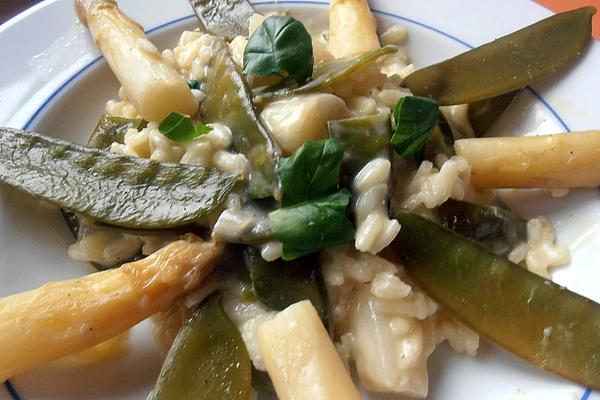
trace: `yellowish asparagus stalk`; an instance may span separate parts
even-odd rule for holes
[[[600,131],[588,131],[529,137],[507,137],[464,139],[455,142],[456,153],[466,159],[471,167],[471,184],[478,189],[493,188],[559,188],[598,187],[600,183]]]
[[[372,50],[378,49],[380,45],[379,39],[377,33],[377,22],[371,11],[367,0],[331,0],[329,11],[329,40],[327,48],[336,58],[340,58],[356,56]]]
[[[169,308],[175,301],[196,288],[211,271],[214,259],[220,254],[221,246],[208,242],[193,241],[189,239],[171,243],[145,259],[126,264],[117,269],[95,273],[78,279],[48,283],[37,289],[20,293],[0,299],[0,382],[24,371],[101,343],[125,331],[151,315]]]
[[[175,111],[188,115],[194,115],[198,108],[198,103],[194,98],[188,86],[173,67],[163,60],[159,52],[145,35],[142,27],[122,13],[114,0],[75,0],[76,9],[81,19],[87,26],[98,47],[106,59],[115,75],[124,89],[129,100],[145,120],[160,122],[170,113]]]
[[[309,301],[301,301],[290,306],[276,315],[275,318],[262,324],[258,329],[257,336],[257,344],[278,397],[281,400],[309,399],[314,400],[360,400],[361,398],[348,372],[345,368],[315,309]]]

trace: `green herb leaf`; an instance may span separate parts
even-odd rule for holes
[[[311,77],[313,70],[313,52],[311,36],[301,22],[291,17],[285,16],[271,16],[266,19],[250,38],[244,52],[244,63],[243,72],[249,75],[266,76],[287,74],[297,82],[302,83],[306,81]]]
[[[159,124],[159,131],[165,136],[174,141],[179,142],[188,141],[212,131],[210,127],[201,123],[194,125],[194,124],[189,116],[176,112],[172,112]]]
[[[400,99],[396,105],[394,115],[396,126],[395,132],[390,141],[396,152],[403,156],[412,156],[419,152],[421,148],[425,145],[431,136],[438,120],[439,108],[439,104],[434,100],[427,98],[415,96],[407,96]]]
[[[343,189],[331,195],[274,211],[269,214],[272,231],[276,239],[283,243],[283,260],[288,261],[307,254],[313,253],[324,247],[342,244],[352,240],[354,233],[353,223],[346,217],[346,210],[352,194],[347,190]]]
[[[199,90],[200,88],[200,81],[196,79],[192,79],[187,82],[188,86],[190,89],[194,89]]]
[[[285,207],[329,194],[336,190],[338,186],[340,170],[344,152],[344,144],[338,139],[327,139],[318,141],[307,142],[294,152],[291,157],[281,159],[278,167],[283,193],[282,206]]]

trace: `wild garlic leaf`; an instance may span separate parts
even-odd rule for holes
[[[192,120],[189,116],[176,112],[172,112],[159,124],[159,131],[165,136],[174,141],[179,142],[188,141],[205,134],[212,130],[210,127],[201,123],[194,124]]]
[[[351,241],[354,235],[354,228],[352,223],[345,214],[352,194],[346,189],[342,189],[333,194],[274,211],[269,214],[272,232],[276,239],[283,243],[283,260],[288,261],[317,251],[325,247],[338,245]]]
[[[278,168],[283,193],[282,206],[285,207],[329,194],[337,190],[344,151],[344,144],[338,139],[325,139],[325,140],[306,142],[288,158],[281,159]]]
[[[414,155],[425,145],[431,136],[438,121],[439,109],[439,104],[434,100],[428,98],[416,96],[407,96],[400,99],[396,105],[394,115],[396,126],[395,131],[390,141],[396,152],[401,155],[406,157]]]
[[[243,74],[258,76],[287,75],[299,83],[304,83],[312,76],[313,68],[313,52],[311,36],[301,22],[289,16],[271,16],[266,19],[250,38],[244,51],[243,64]]]

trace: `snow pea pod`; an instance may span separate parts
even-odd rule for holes
[[[236,36],[248,36],[249,19],[255,12],[251,4],[246,0],[225,1],[221,0],[188,0],[196,14],[203,29],[202,30],[221,37],[232,38]]]
[[[207,94],[201,105],[201,114],[206,122],[219,122],[225,124],[231,129],[233,136],[233,148],[247,157],[250,163],[250,171],[248,185],[248,193],[254,198],[277,197],[278,185],[276,171],[276,162],[279,152],[266,129],[259,120],[256,114],[250,93],[234,62],[229,56],[226,45],[221,39],[217,39],[213,49],[214,53],[209,65],[208,74],[202,85],[202,90]]]
[[[468,115],[469,121],[474,132],[477,137],[483,136],[492,125],[500,116],[513,102],[519,94],[521,90],[517,90],[488,99],[482,100],[469,104],[468,109]]]
[[[593,389],[600,389],[600,305],[530,272],[458,234],[410,212],[402,211],[396,215],[403,228],[391,246],[391,250],[403,263],[409,276],[435,300],[476,331],[503,347],[542,369],[552,372]]]
[[[299,301],[309,299],[323,320],[326,321],[328,316],[326,294],[318,270],[317,256],[307,256],[289,262],[278,260],[271,262],[266,262],[261,256],[259,251],[251,247],[247,247],[244,252],[244,260],[250,276],[257,299],[270,309],[280,311]]]
[[[236,185],[238,177],[215,169],[183,164],[160,163],[135,157],[124,156],[101,150],[92,149],[36,133],[9,128],[0,128],[0,181],[56,204],[66,209],[108,224],[136,228],[163,228],[188,224],[213,211],[223,202]]]
[[[382,57],[397,52],[397,48],[393,46],[389,45],[366,53],[360,56],[354,58],[338,60],[326,63],[316,64],[312,80],[302,86],[296,87],[291,86],[277,87],[269,87],[256,92],[253,100],[258,103],[267,100],[273,100],[303,94],[318,92],[336,83]],[[285,81],[284,84],[290,83]]]
[[[349,182],[368,162],[377,157],[390,159],[390,147],[389,142],[392,134],[391,117],[390,113],[380,113],[380,114],[350,118],[342,120],[327,121],[327,126],[329,137],[341,140],[345,146],[345,150],[342,168],[342,181]]]
[[[154,388],[147,400],[169,400],[173,399],[184,400],[209,399],[232,400],[249,400],[251,395],[251,386],[252,366],[245,345],[237,328],[221,307],[219,295],[212,295],[197,310],[180,330],[166,358]]]
[[[442,62],[416,71],[404,79],[403,85],[407,87],[416,95],[430,97],[436,100],[442,105],[451,105],[469,103],[490,98],[522,88],[540,78],[565,67],[580,55],[591,40],[591,19],[597,9],[590,7],[584,7],[571,11],[557,14],[503,37]]]
[[[487,206],[450,199],[435,210],[443,226],[478,242],[499,255],[506,255],[519,243],[526,240],[526,221],[509,210],[494,206]]]
[[[104,150],[108,150],[112,143],[123,143],[125,134],[129,128],[141,129],[146,126],[146,122],[140,119],[131,119],[104,114],[101,117],[88,142],[87,147]]]

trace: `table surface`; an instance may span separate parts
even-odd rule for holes
[[[41,2],[41,0],[0,0],[0,24],[4,23],[9,19],[21,12],[37,3]]]

